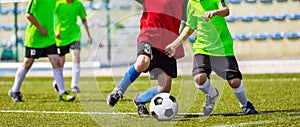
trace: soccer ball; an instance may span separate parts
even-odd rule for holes
[[[170,120],[177,114],[178,110],[178,104],[175,98],[175,97],[168,93],[160,93],[152,98],[150,104],[150,111],[152,116],[158,120],[162,121],[166,120]]]

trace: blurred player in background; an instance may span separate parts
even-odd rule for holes
[[[226,5],[224,0],[190,0],[188,4],[187,15],[187,25],[184,29],[178,38],[171,44],[166,47],[166,53],[171,57],[174,55],[175,51],[174,49],[180,45],[196,30],[196,39],[193,44],[194,57],[193,72],[196,87],[206,94],[206,101],[203,107],[203,111],[205,115],[210,115],[215,107],[215,103],[219,94],[217,89],[211,85],[210,80],[210,75],[213,70],[216,74],[227,80],[232,89],[239,101],[241,107],[243,111],[247,114],[256,114],[258,113],[252,104],[247,98],[242,79],[242,75],[238,68],[238,64],[234,55],[233,42],[224,17],[229,16],[229,9]]]
[[[30,0],[28,4],[26,12],[26,16],[29,21],[26,31],[25,36],[25,57],[21,67],[19,67],[16,74],[13,87],[9,91],[9,96],[16,102],[22,102],[22,96],[20,92],[20,88],[25,77],[28,71],[31,67],[35,59],[42,57],[48,57],[50,62],[52,65],[54,78],[57,82],[57,85],[60,96],[60,101],[73,101],[75,98],[75,96],[70,95],[65,91],[63,73],[63,67],[61,66],[57,49],[55,42],[54,25],[54,9],[56,0]]]
[[[151,88],[143,93],[136,96],[134,102],[138,110],[138,115],[148,115],[149,113],[145,105],[147,103],[156,95],[163,92],[170,92],[171,88],[172,78],[177,78],[177,63],[176,59],[180,58],[184,56],[183,46],[181,45],[176,48],[177,52],[174,56],[169,58],[165,53],[164,48],[169,44],[177,38],[179,34],[179,30],[181,21],[185,16],[185,12],[186,8],[187,0],[137,0],[144,8],[140,22],[140,32],[137,39],[137,58],[135,63],[129,69],[125,74],[121,81],[107,97],[107,103],[112,107],[116,104],[119,99],[123,97],[123,95],[131,83],[137,79],[142,72],[150,72],[150,79],[158,79],[158,85]]]
[[[65,60],[65,54],[69,53],[71,49],[72,53],[72,62],[73,60],[72,72],[71,91],[74,92],[80,92],[78,85],[80,78],[80,53],[81,45],[80,47],[81,32],[80,27],[77,23],[77,19],[79,16],[85,28],[87,34],[88,44],[92,44],[92,40],[87,23],[86,16],[87,16],[86,11],[81,1],[77,0],[58,0],[56,4],[55,13],[55,23],[56,43],[58,48],[59,56],[60,56],[61,66],[64,66]],[[55,80],[54,82],[54,90],[58,91]]]

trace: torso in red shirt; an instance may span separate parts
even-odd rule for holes
[[[179,34],[179,30],[181,22],[182,16],[182,12],[184,0],[145,0],[143,4],[144,9],[143,12],[142,16],[140,20],[140,32],[138,37],[137,42],[138,43],[145,41],[152,45],[154,47],[158,49],[163,52],[166,46],[171,43],[177,38]],[[176,58],[180,58],[184,56],[184,52],[181,44],[176,50],[176,55],[175,53]]]

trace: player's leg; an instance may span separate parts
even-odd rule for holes
[[[78,41],[73,43],[72,43],[70,47],[72,56],[72,64],[73,62],[72,69],[72,74],[71,87],[71,91],[76,93],[79,92],[80,92],[78,85],[80,78],[80,69],[81,71],[80,62],[80,42]]]
[[[131,66],[127,72],[125,74],[123,78],[119,84],[118,85],[117,87],[120,91],[121,89],[122,94],[124,94],[130,84],[144,71],[149,67],[151,59],[152,54],[152,50],[150,45],[146,42],[142,42],[138,44],[138,48],[137,57],[135,64]]]
[[[126,72],[124,76],[120,82],[107,97],[107,103],[112,107],[117,103],[119,99],[123,97],[123,95],[127,89],[138,77],[141,74],[142,70],[146,70],[147,66],[148,64],[149,66],[150,61],[149,57],[144,55],[139,55],[137,59],[135,64],[131,66],[130,67],[128,71]]]
[[[17,69],[16,75],[14,80],[14,84],[10,90],[9,89],[9,93],[8,93],[11,98],[16,102],[22,102],[23,100],[22,101],[22,96],[20,90],[22,83],[22,82],[24,79],[28,71],[31,67],[34,61],[34,58],[27,58],[25,57],[23,62],[21,66]]]
[[[234,93],[239,101],[241,107],[243,111],[247,114],[256,114],[258,113],[251,102],[248,99],[246,95],[246,90],[245,92],[244,85],[242,79],[242,75],[240,71],[239,72],[238,64],[235,57],[233,56],[230,56],[226,57],[227,66],[226,73],[227,73],[226,78]]]
[[[57,47],[59,58],[59,63],[62,68],[64,67],[65,61],[65,54],[69,53],[69,51],[70,45],[65,46]],[[59,91],[57,83],[55,79],[54,78],[53,84],[52,82],[54,92],[58,92]]]
[[[159,74],[157,77],[158,82],[158,86],[155,86],[149,89],[141,94],[137,95],[134,100],[134,104],[135,104],[138,110],[138,114],[142,116],[146,115],[150,114],[149,113],[145,105],[146,103],[150,102],[152,98],[156,95],[160,93],[165,92],[169,93],[171,89],[171,87],[172,77],[163,72],[164,73]]]
[[[149,115],[149,112],[146,107],[145,104],[151,101],[152,98],[156,95],[160,93],[165,92],[169,93],[171,89],[171,85],[172,77],[162,71],[160,71],[161,73],[156,76],[158,81],[158,86],[155,86],[149,89],[141,94],[137,95],[134,100],[134,104],[136,105],[138,112],[139,115],[142,116]]]
[[[58,87],[56,80],[54,80],[53,83],[52,82],[54,92],[59,92]],[[65,55],[59,57],[60,61],[60,65],[63,67],[64,67],[65,59]]]
[[[57,53],[57,48],[55,44],[54,45],[47,47],[47,49],[46,53],[51,64],[52,65],[54,78],[57,83],[57,86],[59,91],[60,97],[60,101],[71,101],[75,100],[75,96],[69,95],[65,90],[64,82],[63,71],[63,67],[61,63],[59,55]]]
[[[139,76],[139,75],[149,67],[151,58],[151,46],[147,43],[143,43],[143,42],[138,44],[138,56],[136,61],[134,65],[130,66],[129,70],[126,72],[124,76],[120,82],[107,97],[107,103],[112,107],[114,106],[123,95],[127,89]]]
[[[145,105],[145,103],[150,102],[152,98],[156,95],[160,93],[165,92],[169,93],[171,89],[172,78],[176,78],[177,76],[177,65],[176,60],[174,57],[170,58],[162,52],[154,48],[153,47],[152,52],[153,58],[148,69],[150,72],[150,79],[157,79],[158,81],[158,86],[153,87],[149,89],[143,93],[135,97],[134,102],[138,110],[138,114],[141,115],[148,115],[149,113]]]
[[[206,94],[206,100],[204,105],[203,108],[204,115],[210,115],[212,112],[215,106],[215,103],[217,99],[219,94],[217,89],[211,85],[210,80],[209,78],[208,78],[211,73],[211,61],[209,56],[200,54],[196,54],[194,57],[193,68],[193,75],[195,83],[195,86],[205,94]]]

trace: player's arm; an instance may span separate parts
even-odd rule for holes
[[[92,44],[92,39],[90,34],[89,29],[87,22],[87,20],[86,19],[82,19],[82,23],[83,23],[88,37],[88,44]]]
[[[229,9],[225,3],[225,1],[223,0],[221,0],[221,5],[219,6],[222,6],[220,9],[208,11],[204,13],[204,17],[206,20],[207,21],[214,16],[219,15],[217,16],[225,17],[229,15],[230,13]]]
[[[41,26],[33,15],[29,13],[26,13],[26,17],[32,24],[36,26],[38,30],[43,34],[41,35],[47,36],[48,30],[44,28]]]
[[[195,31],[188,28],[190,27],[186,26],[178,37],[170,44],[166,46],[165,51],[166,55],[170,56],[168,57],[173,57],[175,53],[177,47],[181,45],[181,44]]]

